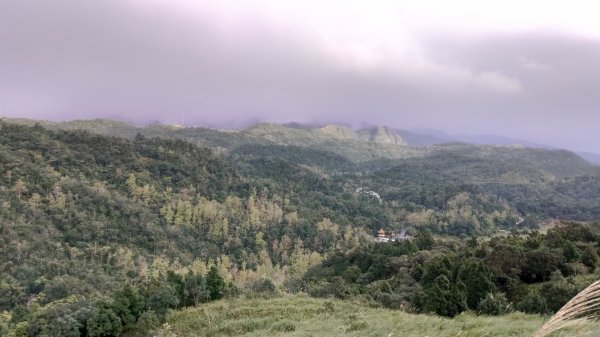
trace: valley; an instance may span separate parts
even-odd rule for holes
[[[262,124],[240,131],[158,126],[136,127],[118,122],[98,120],[57,123],[5,119],[0,124],[0,221],[1,245],[0,311],[4,312],[0,327],[2,333],[55,336],[103,336],[143,334],[168,322],[183,336],[184,326],[195,323],[177,319],[193,307],[218,306],[252,296],[274,298],[272,303],[306,301],[309,307],[323,305],[318,298],[337,298],[345,313],[355,301],[365,308],[365,322],[354,334],[374,329],[373,335],[399,328],[396,324],[379,331],[372,319],[377,315],[405,317],[403,311],[459,318],[447,322],[450,326],[475,315],[505,315],[517,311],[547,316],[597,277],[600,207],[600,169],[573,153],[562,150],[456,143],[412,147],[386,127],[357,132],[337,125],[314,129]],[[374,239],[378,231],[402,233],[404,239],[376,244]],[[531,316],[516,316],[529,331],[542,318]],[[311,317],[294,324],[296,330],[310,333]],[[248,324],[273,332],[275,322]],[[339,316],[330,324],[342,326]],[[331,326],[326,331],[343,331]],[[554,220],[553,228],[543,227]]]

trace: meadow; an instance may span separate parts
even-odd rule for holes
[[[478,316],[470,312],[466,312],[451,319],[422,314],[412,314],[396,310],[369,307],[359,302],[311,298],[300,294],[269,299],[249,299],[239,298],[209,303],[200,307],[173,312],[168,318],[167,323],[154,333],[156,337],[193,336],[289,336],[318,337],[359,336],[454,337],[531,336],[535,330],[541,326],[546,318],[538,315],[530,315],[516,312],[503,316]],[[600,325],[591,323],[577,325],[555,333],[550,336],[598,336],[600,332]]]

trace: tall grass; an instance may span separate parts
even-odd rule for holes
[[[235,336],[300,336],[339,337],[343,336],[356,337],[382,336],[431,337],[505,337],[531,337],[533,333],[543,322],[542,316],[513,313],[498,317],[478,316],[472,313],[464,313],[452,319],[444,318],[438,316],[409,314],[401,311],[369,307],[360,302],[317,299],[299,295],[270,299],[239,299],[225,300],[207,304],[197,308],[174,312],[168,319],[169,326],[168,333],[163,335],[182,337]],[[557,332],[552,336],[577,336],[592,332],[591,336],[600,335],[600,325],[589,326],[574,327],[568,331]],[[161,336],[160,330],[154,335]]]

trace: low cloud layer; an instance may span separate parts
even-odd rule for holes
[[[594,35],[594,22],[583,17],[579,22],[554,22],[550,16],[528,27],[526,17],[516,17],[509,23],[493,20],[493,13],[482,8],[479,17],[486,22],[459,20],[464,13],[436,14],[426,7],[389,4],[374,9],[362,3],[326,2],[319,4],[289,2],[290,6],[268,1],[247,2],[172,0],[111,0],[90,2],[75,0],[5,0],[0,5],[0,115],[50,119],[96,118],[114,118],[142,124],[153,121],[174,122],[185,118],[186,123],[237,126],[256,120],[279,122],[344,122],[358,126],[364,124],[383,124],[403,128],[437,128],[453,133],[500,134],[578,150],[600,152],[600,95],[600,39]]]

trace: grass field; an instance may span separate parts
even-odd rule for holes
[[[169,316],[168,322],[154,335],[163,337],[204,336],[310,336],[318,337],[341,336],[384,336],[455,337],[530,336],[544,321],[544,317],[515,313],[500,317],[477,316],[470,313],[463,314],[453,319],[448,319],[435,316],[410,314],[399,311],[366,307],[360,304],[347,301],[316,299],[303,296],[286,296],[281,298],[267,299],[241,299],[225,300],[204,305],[200,307],[176,312]],[[552,336],[600,336],[600,325],[588,324],[553,334]]]

